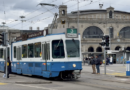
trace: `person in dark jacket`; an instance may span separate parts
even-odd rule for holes
[[[9,58],[8,56],[7,63],[7,67],[8,73],[7,74],[7,78],[9,78],[9,74],[11,73],[11,63]]]
[[[92,67],[93,73],[91,74],[96,74],[95,63],[95,59],[92,55],[91,60]]]
[[[9,74],[11,73],[11,63],[9,57],[7,59],[7,72],[8,70],[7,74],[7,78],[9,78]],[[5,61],[4,73],[6,74],[6,63]]]
[[[95,61],[96,59],[96,64],[97,74],[100,74],[100,60],[96,54],[96,58]]]

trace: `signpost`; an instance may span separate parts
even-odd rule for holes
[[[78,33],[77,29],[73,28],[67,28],[66,33],[66,37],[69,38],[78,38]]]

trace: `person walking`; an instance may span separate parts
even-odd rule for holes
[[[113,57],[111,55],[110,60],[110,64],[113,64]]]
[[[91,60],[92,67],[93,73],[91,74],[96,74],[95,63],[95,59],[92,55]]]
[[[88,61],[88,65],[90,65],[90,60],[91,58],[89,56]]]
[[[96,58],[95,61],[96,59],[96,64],[97,74],[100,74],[100,60],[96,54]]]

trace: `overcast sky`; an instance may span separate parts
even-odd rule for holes
[[[68,13],[72,12],[70,11],[75,11],[77,10],[77,6],[76,2],[77,0],[0,0],[0,22],[2,26],[2,22],[5,22],[6,20],[6,26],[8,26],[12,28],[18,29],[29,30],[29,27],[33,27],[33,30],[36,30],[36,27],[40,27],[41,30],[48,26],[52,21],[54,16],[54,13],[58,13],[58,8],[50,7],[46,6],[42,7],[39,5],[37,4],[42,3],[49,3],[56,4],[58,6],[62,4],[67,5],[68,9]],[[118,10],[130,12],[130,8],[129,10],[130,4],[130,0],[89,0],[83,1],[85,0],[79,0],[80,1],[79,6],[80,6],[80,10],[95,9],[99,9],[99,3],[103,4],[103,9],[105,9],[111,6],[115,8],[115,10]],[[24,16],[26,17],[22,20],[26,20],[26,22],[23,22],[23,28],[22,25],[20,16]],[[48,11],[49,9],[53,9],[49,11]],[[5,15],[4,13],[5,10]]]

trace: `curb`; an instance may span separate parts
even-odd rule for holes
[[[125,78],[130,78],[130,76],[116,76],[114,77]]]
[[[46,82],[34,81],[26,81],[28,82],[24,81],[23,82],[21,81],[17,82],[14,83],[18,84],[51,84],[53,82]]]

